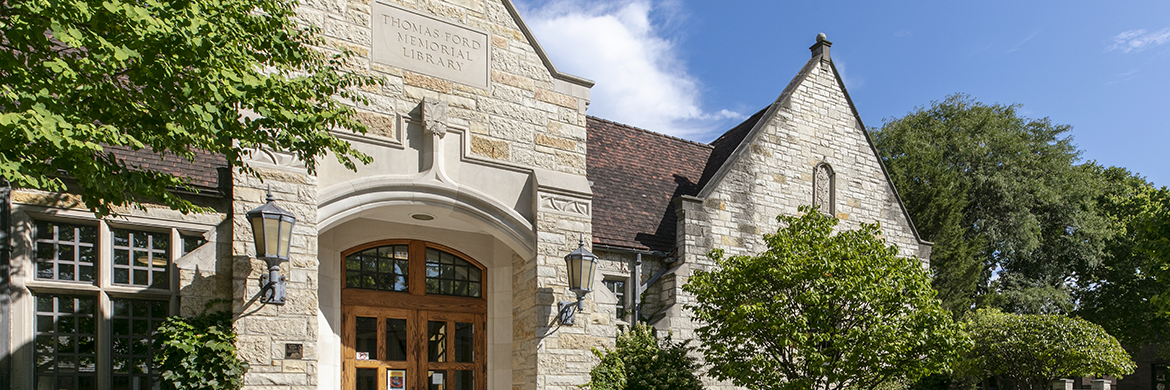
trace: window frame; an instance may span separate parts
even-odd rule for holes
[[[352,247],[342,251],[338,267],[343,298],[347,296],[375,296],[379,294],[399,294],[398,297],[403,298],[410,296],[435,298],[468,299],[486,302],[488,293],[489,280],[487,267],[473,258],[460,251],[450,247],[429,241],[416,239],[389,239],[370,242]],[[347,286],[346,273],[346,260],[348,256],[373,248],[393,245],[407,245],[409,254],[408,258],[407,291],[394,291],[369,289]],[[426,279],[427,249],[435,249],[450,254],[476,268],[480,271],[480,296],[449,295],[437,293],[428,293]]]
[[[602,279],[602,285],[614,296],[617,301],[615,305],[615,318],[624,321],[626,317],[630,315],[629,304],[629,299],[630,287],[628,278],[604,275]],[[620,294],[612,289],[610,283],[621,283],[622,291]]]
[[[14,319],[11,330],[12,384],[15,388],[34,388],[37,374],[34,343],[38,331],[35,324],[37,316],[36,303],[38,297],[76,296],[93,298],[95,302],[96,348],[96,389],[108,390],[113,388],[114,300],[126,299],[142,301],[166,301],[167,316],[179,315],[180,287],[178,260],[191,252],[185,250],[183,239],[194,236],[203,237],[203,245],[216,243],[214,237],[207,239],[206,234],[214,231],[223,220],[216,218],[202,222],[168,220],[164,217],[119,216],[117,220],[93,218],[93,214],[85,210],[63,209],[23,204],[14,202],[12,213],[12,249],[11,262],[14,272],[11,282],[13,292],[10,310]],[[93,282],[37,278],[36,224],[43,222],[97,227],[95,273]],[[113,229],[128,229],[133,231],[166,234],[168,238],[167,288],[113,284]]]

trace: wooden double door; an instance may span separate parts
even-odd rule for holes
[[[345,308],[343,340],[343,388],[353,390],[486,390],[486,334],[484,314],[396,308],[354,306]]]

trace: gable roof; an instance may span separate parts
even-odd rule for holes
[[[672,200],[681,195],[695,195],[698,191],[700,178],[713,150],[712,146],[685,140],[594,117],[588,116],[586,121],[587,137],[587,176],[593,192],[592,218],[594,243],[635,249],[668,252],[674,249],[677,221]]]
[[[557,69],[539,43],[519,13],[512,0],[503,0],[502,2],[509,13],[521,31],[532,46],[538,56],[554,78],[564,81],[573,83],[588,88],[590,88],[595,85],[594,81],[581,77],[562,72]]]
[[[880,167],[914,237],[920,244],[934,245],[921,237],[914,224],[857,110],[829,53],[830,42],[819,36],[817,44],[810,48],[814,54],[774,102],[723,134],[708,146],[593,117],[587,117],[587,172],[594,194],[592,213],[594,243],[606,245],[671,252],[675,247],[677,221],[672,200],[679,196],[689,195],[704,198],[710,194],[731,168],[735,160],[744,154],[751,143],[781,107],[789,106],[792,95],[817,65],[823,62],[831,69],[850,109]]]
[[[734,153],[743,142],[749,133],[765,115],[770,106],[762,109],[743,122],[729,130],[711,143],[713,150],[710,157],[704,169],[702,177],[699,182],[699,188],[703,188],[715,175],[724,164]]]
[[[748,133],[740,139],[730,156],[722,162],[710,179],[705,179],[697,197],[702,198],[708,196],[730,169],[733,162],[745,153],[752,139],[756,137],[781,107],[789,106],[793,94],[818,64],[822,63],[831,69],[834,77],[856,122],[880,168],[889,188],[893,194],[914,237],[920,244],[933,245],[933,243],[923,239],[913,222],[905,205],[893,182],[877,148],[851,98],[840,74],[829,54],[829,47],[833,44],[826,40],[822,34],[817,37],[817,43],[810,47],[812,56],[799,73],[795,76],[775,102],[765,109],[763,117],[757,119]]]

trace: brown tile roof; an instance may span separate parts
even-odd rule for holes
[[[103,147],[132,168],[147,169],[167,173],[180,177],[190,178],[192,185],[200,189],[220,189],[220,184],[218,169],[229,167],[223,155],[209,153],[200,151],[196,151],[194,162],[172,155],[164,157],[149,150],[134,150],[124,147],[107,145]]]
[[[677,221],[672,203],[676,196],[698,194],[698,183],[712,150],[711,146],[681,139],[590,116],[587,119],[587,174],[592,186],[593,196],[592,218],[594,242],[605,245],[668,252],[674,249]]]

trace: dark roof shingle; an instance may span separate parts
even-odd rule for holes
[[[587,174],[592,186],[593,196],[592,218],[594,243],[644,250],[669,252],[674,249],[677,219],[672,202],[677,196],[698,194],[698,183],[712,151],[712,146],[681,139],[590,116],[587,120]]]
[[[190,180],[191,185],[201,189],[219,189],[221,184],[218,169],[228,167],[228,163],[223,155],[199,151],[195,151],[195,159],[192,161],[173,155],[162,156],[148,149],[133,150],[126,147],[105,145],[103,149],[113,154],[127,165],[133,169],[151,170],[170,174]]]

